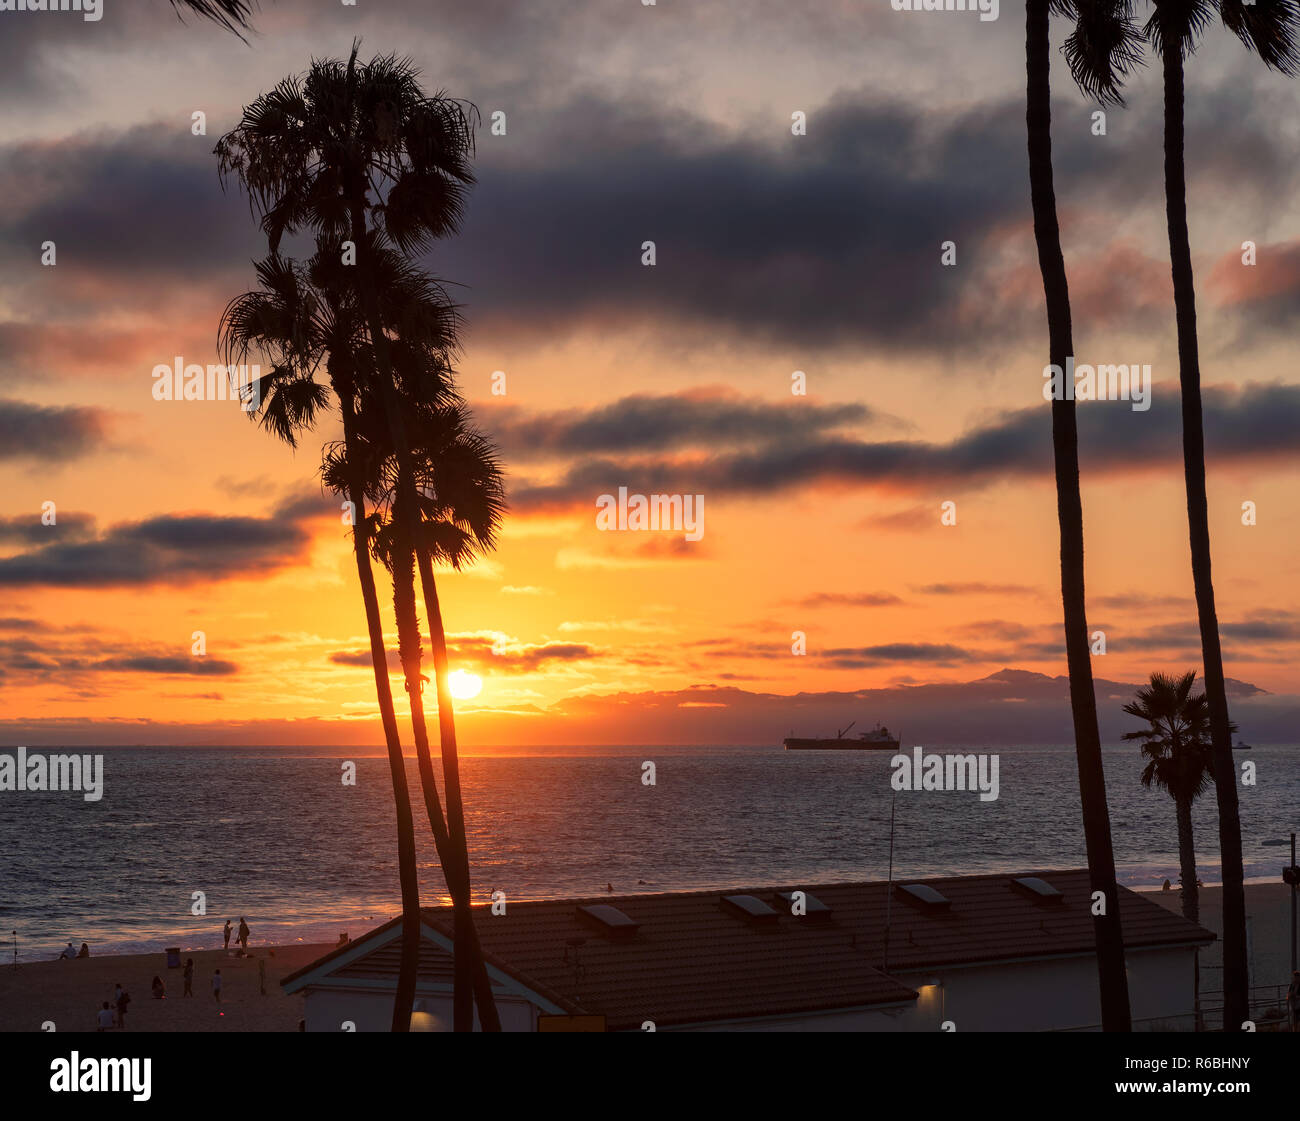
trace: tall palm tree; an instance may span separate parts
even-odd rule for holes
[[[1236,1031],[1249,1017],[1244,881],[1236,775],[1232,759],[1230,722],[1212,576],[1201,389],[1194,282],[1187,221],[1184,122],[1185,64],[1216,15],[1267,66],[1289,76],[1300,70],[1296,36],[1300,7],[1294,0],[1154,0],[1154,10],[1144,30],[1162,63],[1164,95],[1164,170],[1167,225],[1174,293],[1180,377],[1185,482],[1193,579],[1198,616],[1214,759],[1223,888],[1224,1028]]]
[[[442,94],[426,95],[411,61],[386,54],[359,64],[357,42],[347,63],[317,59],[303,78],[290,77],[246,107],[240,123],[215,148],[222,176],[236,175],[259,214],[273,254],[283,237],[305,227],[332,241],[349,240],[355,248],[354,287],[374,354],[379,391],[399,472],[398,489],[406,508],[418,508],[410,446],[376,283],[377,247],[388,238],[404,252],[415,252],[459,228],[466,190],[473,181],[471,166],[475,109]],[[449,871],[453,903],[468,907],[469,871],[458,782],[455,808],[449,803],[449,820],[460,824],[451,837],[457,867]],[[471,1013],[464,971],[457,969],[456,1029],[468,1030]],[[455,770],[455,742],[442,736],[443,767]],[[400,519],[394,532],[408,532]]]
[[[1094,920],[1103,1029],[1109,1031],[1129,1031],[1131,1026],[1123,941],[1086,619],[1083,521],[1079,474],[1077,422],[1072,394],[1052,402],[1053,451],[1060,541],[1061,583],[1065,639],[1085,841],[1092,893],[1102,893],[1106,907]],[[1055,201],[1051,140],[1049,0],[1026,0],[1027,131],[1032,210],[1038,258],[1046,297],[1050,363],[1063,370],[1073,349],[1070,302]],[[1109,5],[1081,2],[1077,5],[1056,4],[1055,11],[1079,16],[1079,23],[1067,47],[1067,57],[1079,61],[1080,72],[1106,99],[1117,98],[1119,80],[1132,63],[1122,15]]]
[[[262,287],[233,299],[223,313],[219,337],[227,361],[244,358],[255,349],[271,358],[271,369],[255,385],[256,414],[263,426],[294,447],[301,431],[313,425],[320,410],[327,406],[328,392],[315,376],[323,364],[338,379],[350,359],[352,348],[346,321],[320,299],[291,261],[273,255],[255,266]],[[414,827],[404,759],[391,691],[381,617],[370,556],[373,522],[367,515],[364,480],[355,475],[346,479],[340,488],[353,506],[353,544],[369,637],[372,665],[394,792],[397,823],[399,879],[402,902],[402,946],[391,1030],[409,1031],[417,977],[420,931],[420,915]],[[348,398],[340,394],[345,443],[356,439]]]
[[[394,483],[381,470],[389,443],[374,421],[373,361],[350,281],[340,281],[340,246],[326,242],[304,270],[274,256],[257,266],[262,288],[233,300],[223,320],[222,336],[227,359],[244,357],[251,346],[273,357],[272,377],[262,381],[262,421],[267,427],[294,434],[301,426],[296,391],[315,401],[315,376],[323,363],[344,422],[344,441],[331,445],[325,457],[324,478],[329,488],[350,498],[359,516],[355,533],[379,552],[376,535],[383,518],[366,514],[367,500],[391,506]],[[457,320],[442,288],[391,250],[378,253],[381,300],[386,323],[400,324],[401,333],[392,341],[405,394],[415,394],[410,406],[421,433],[455,433],[440,444],[424,434],[418,447],[421,464],[438,463],[441,489],[450,493],[457,508],[470,508],[479,483],[482,454],[477,462],[465,452],[491,448],[469,427],[444,361],[453,344]],[[455,855],[443,816],[425,730],[417,663],[407,682],[413,698],[412,717],[426,810],[453,901],[465,897],[455,910],[465,949],[456,959],[468,973],[484,1030],[500,1030],[500,1022],[468,903],[468,886],[460,892]],[[448,542],[433,539],[423,550],[453,563],[471,556],[475,547],[452,549]],[[414,633],[418,651],[418,621],[399,607],[399,638],[405,654]],[[430,507],[434,486],[428,467],[418,473],[422,506]],[[479,541],[490,548],[500,510],[496,510],[489,530],[477,522]],[[367,602],[377,613],[372,577],[367,583]]]
[[[1192,805],[1213,783],[1213,761],[1210,739],[1208,703],[1204,692],[1192,694],[1196,673],[1190,670],[1176,678],[1162,673],[1153,673],[1147,686],[1138,689],[1135,700],[1124,705],[1123,711],[1146,722],[1148,727],[1123,734],[1126,741],[1141,741],[1141,752],[1147,761],[1141,776],[1142,785],[1167,791],[1175,803],[1179,850],[1182,911],[1187,920],[1199,923],[1199,898],[1193,834]]]

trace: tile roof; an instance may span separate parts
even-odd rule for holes
[[[1044,901],[1014,886],[1008,873],[895,882],[892,896],[887,883],[784,884],[745,889],[508,902],[505,916],[493,916],[487,906],[476,906],[476,923],[485,952],[494,964],[567,1009],[606,1015],[610,1030],[639,1027],[645,1019],[664,1025],[787,1014],[911,1001],[915,989],[892,974],[1023,958],[1092,953],[1094,945],[1087,870],[1031,872],[1061,891],[1061,899]],[[1126,946],[1132,948],[1211,942],[1215,935],[1132,891],[1120,889],[1120,905]],[[611,904],[641,925],[629,939],[612,937],[577,911],[587,903]],[[753,922],[721,900],[745,890],[781,912],[775,921]],[[802,889],[829,907],[832,915],[795,917],[776,891]],[[899,889],[902,883],[925,883],[950,901],[947,907],[930,907],[913,900]],[[453,932],[449,908],[425,909],[424,920],[450,938]],[[396,954],[370,966],[396,972]],[[890,927],[887,965],[884,935],[887,913]]]

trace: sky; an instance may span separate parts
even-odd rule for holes
[[[381,737],[348,529],[317,477],[321,447],[341,434],[336,412],[291,450],[228,402],[154,400],[156,365],[212,362],[222,308],[255,283],[252,262],[265,252],[245,197],[219,182],[212,147],[254,97],[317,58],[397,52],[414,59],[427,86],[478,106],[477,179],[460,233],[433,246],[421,263],[451,286],[466,321],[458,383],[505,460],[510,508],[498,551],[472,569],[439,578],[453,664],[484,682],[457,715],[467,744],[764,742],[901,719],[933,741],[1068,739],[1049,407],[1042,394],[1047,329],[1028,206],[1022,13],[894,12],[887,2],[528,2],[262,2],[247,42],[156,0],[106,0],[98,23],[71,13],[0,12],[0,538],[0,743],[378,743]],[[1296,516],[1300,381],[1286,347],[1300,288],[1300,220],[1290,187],[1300,156],[1298,91],[1216,27],[1188,65],[1189,206],[1203,370],[1215,584],[1234,713],[1248,739],[1288,738],[1299,704]],[[1079,403],[1090,629],[1105,631],[1106,654],[1095,658],[1105,736],[1125,730],[1118,705],[1151,671],[1200,668],[1183,493],[1177,359],[1163,209],[1159,67],[1142,69],[1099,128],[1053,52],[1054,159],[1078,361],[1151,365],[1150,409],[1114,401]],[[617,491],[702,496],[702,532],[601,530],[597,502]]]

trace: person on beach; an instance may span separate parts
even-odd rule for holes
[[[79,958],[89,958],[90,954],[89,948],[87,943],[83,942],[77,956]]]
[[[221,1003],[221,991],[222,981],[220,968],[214,972],[212,980],[212,989],[215,1000],[218,1004]]]
[[[72,943],[70,941],[66,947],[58,956],[56,960],[61,960],[66,959],[70,960],[75,959],[77,955]]]
[[[1290,1030],[1294,1033],[1300,1031],[1300,971],[1295,971],[1292,975],[1291,983],[1288,988],[1287,997],[1290,1025]]]
[[[97,1031],[102,1032],[111,1029],[114,1025],[114,1014],[108,1001],[104,1001],[101,1008],[97,1014]]]
[[[189,997],[193,996],[192,988],[194,969],[194,963],[192,958],[187,958],[183,973],[183,979],[184,983],[183,996]]]
[[[117,991],[118,995],[116,1000],[118,1027],[123,1030],[125,1029],[125,1016],[131,999],[128,993],[122,989],[119,984]]]
[[[238,940],[242,950],[246,955],[250,930],[243,916],[241,916],[238,931]]]
[[[227,952],[229,949],[229,944],[233,928],[230,920],[227,920],[223,931],[224,944],[224,948]]]
[[[155,975],[151,984],[151,990],[153,999],[165,999],[165,987],[164,983],[160,977]]]

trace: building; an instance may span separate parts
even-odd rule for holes
[[[1033,1031],[1095,1029],[1100,1019],[1088,875],[1086,869],[877,883],[806,885],[507,903],[505,915],[476,906],[476,918],[505,1031],[564,1030],[787,1031]],[[1119,889],[1134,1028],[1187,1029],[1195,1006],[1196,954],[1216,936],[1135,892]],[[283,979],[285,992],[304,992],[308,1031],[389,1031],[399,955],[400,923],[396,919]],[[449,908],[425,909],[414,1027],[442,1031],[451,1024],[452,922]]]

